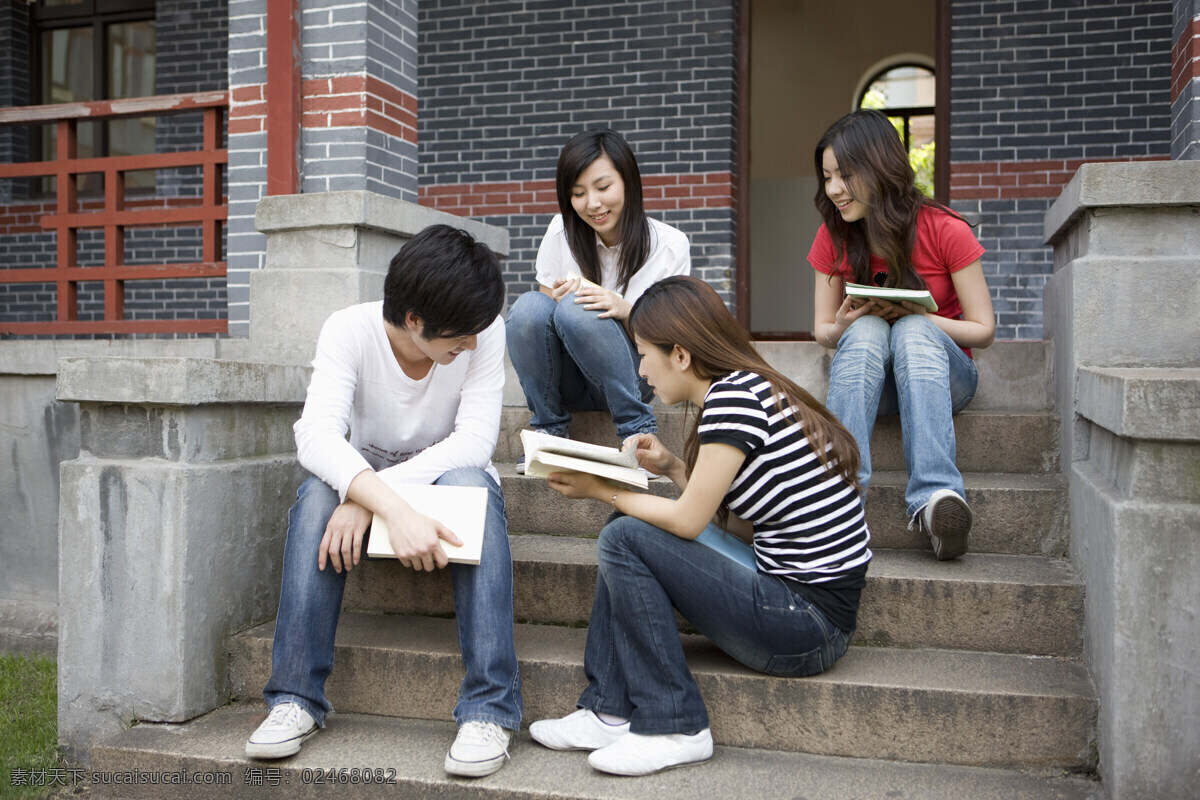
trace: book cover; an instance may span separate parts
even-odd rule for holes
[[[443,540],[440,543],[449,560],[454,563],[479,564],[486,518],[488,490],[484,487],[407,484],[394,484],[384,478],[388,485],[417,511],[439,521],[455,533],[462,542],[463,546],[454,546]],[[367,550],[367,557],[396,558],[388,534],[386,523],[377,514],[373,516]]]
[[[709,524],[695,541],[718,552],[743,566],[753,570],[757,570],[756,558],[752,546],[730,533],[720,528],[715,524]]]
[[[846,294],[853,297],[876,298],[897,302],[908,300],[923,306],[930,312],[936,312],[938,307],[928,290],[913,290],[871,286],[847,282],[845,286]]]
[[[525,471],[528,476],[545,477],[554,472],[580,472],[593,474],[611,481],[638,488],[645,489],[648,485],[647,475],[639,469],[635,452],[631,449],[623,452],[616,448],[568,439],[530,430],[522,430],[521,439],[525,457]]]

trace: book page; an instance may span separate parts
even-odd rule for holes
[[[597,475],[608,480],[643,489],[649,485],[647,475],[638,468],[636,454],[632,449],[623,452],[614,448],[566,439],[530,430],[523,430],[521,435],[525,458],[525,471],[528,476],[545,477],[554,472],[582,472]]]
[[[631,449],[624,451],[611,447],[569,439],[527,429],[521,432],[521,440],[527,462],[539,451],[563,454],[592,461],[621,466],[632,469],[638,469],[638,464],[635,451]]]
[[[455,533],[462,542],[463,546],[454,546],[443,540],[439,543],[452,563],[479,564],[480,560],[487,508],[488,491],[485,487],[424,485],[418,484],[394,484],[388,482],[389,486],[417,511],[439,521]],[[396,557],[389,540],[387,526],[377,513],[373,517],[367,551],[369,557]]]

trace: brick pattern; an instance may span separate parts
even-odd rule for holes
[[[1052,271],[1052,250],[1042,242],[1042,218],[1080,162],[1155,159],[1170,157],[1172,0],[1130,3],[1119,0],[1081,0],[1068,4],[1027,3],[1016,0],[954,1],[953,6],[951,117],[951,204],[979,223],[977,234],[989,251],[983,261],[998,317],[997,337],[1005,340],[1042,337],[1041,290]]]
[[[537,246],[556,207],[553,186],[556,155],[570,135],[589,128],[612,127],[626,137],[637,154],[650,214],[686,232],[693,242],[693,272],[711,282],[731,302],[735,217],[731,202],[736,112],[736,4],[725,0],[666,0],[600,4],[580,0],[552,3],[447,1],[420,4],[419,120],[420,201],[509,229],[511,252],[504,265],[511,299],[532,288]]]
[[[15,3],[0,3],[0,107],[30,104],[29,11],[27,5]],[[0,162],[17,162],[29,159],[29,131],[8,127],[0,127]],[[0,181],[0,203],[7,203],[22,199],[28,195],[28,186],[26,182]]]
[[[1172,158],[1193,160],[1200,159],[1200,81],[1200,0],[1176,0],[1175,5],[1174,45],[1172,50],[1171,93],[1172,100],[1171,145]]]
[[[302,155],[303,159],[303,192],[355,189],[367,190],[415,202],[417,194],[416,100],[417,96],[417,37],[416,0],[372,0],[350,4],[342,0],[321,0],[304,4],[302,20],[304,80]]]

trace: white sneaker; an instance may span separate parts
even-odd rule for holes
[[[952,560],[967,552],[968,535],[972,525],[973,516],[965,500],[954,491],[945,489],[935,491],[926,505],[918,513],[919,526],[929,535],[935,556],[939,560]]]
[[[509,733],[495,723],[479,721],[468,721],[461,724],[456,738],[446,756],[444,768],[447,773],[467,777],[481,777],[494,773],[502,767],[506,758],[510,757],[507,750],[510,739]]]
[[[281,758],[293,755],[301,750],[301,744],[308,738],[318,732],[319,728],[312,716],[298,704],[294,702],[283,702],[272,707],[268,716],[248,739],[245,750],[248,757],[263,759]]]
[[[648,775],[664,769],[706,762],[713,756],[713,744],[710,729],[706,728],[695,734],[642,735],[630,733],[613,744],[593,752],[588,756],[588,763],[597,770],[612,774],[627,776]]]
[[[544,746],[556,750],[596,750],[612,744],[629,732],[629,722],[616,725],[611,725],[602,721],[590,709],[579,709],[573,713],[562,718],[536,721],[530,727],[530,734],[533,739]]]

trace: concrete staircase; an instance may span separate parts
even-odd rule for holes
[[[831,671],[813,678],[788,680],[757,675],[722,654],[680,620],[692,668],[709,709],[718,754],[706,765],[642,779],[615,779],[590,771],[582,754],[545,751],[522,733],[513,741],[513,760],[496,775],[477,781],[450,779],[440,766],[455,729],[449,721],[462,673],[448,581],[443,575],[414,574],[393,562],[370,562],[350,574],[329,697],[338,712],[297,757],[279,763],[246,761],[243,741],[266,712],[259,698],[269,670],[273,622],[244,632],[230,641],[230,686],[238,702],[185,725],[139,725],[92,750],[92,771],[228,773],[233,784],[181,786],[180,796],[228,798],[236,788],[254,796],[323,797],[335,788],[358,796],[544,798],[554,797],[1099,798],[1103,791],[1092,779],[1097,703],[1090,676],[1082,663],[1083,589],[1066,559],[1065,493],[1057,458],[1057,422],[1048,400],[1046,353],[1041,343],[1002,343],[981,354],[982,387],[972,410],[956,418],[959,456],[976,522],[967,557],[940,564],[903,517],[904,472],[896,420],[880,421],[872,448],[876,471],[867,505],[874,553],[853,648]],[[521,660],[526,722],[568,712],[583,686],[582,653],[596,575],[594,538],[609,510],[601,503],[565,501],[539,480],[516,475],[512,463],[528,413],[516,404],[506,407],[496,461],[507,501],[515,574],[518,654]],[[813,345],[773,345],[763,350],[818,395],[823,352]],[[611,425],[602,414],[583,414],[574,422],[572,437],[613,444]],[[688,421],[679,409],[658,409],[662,436],[679,451]],[[120,797],[160,797],[161,786],[121,786]],[[668,494],[669,482],[656,481],[650,490]]]

